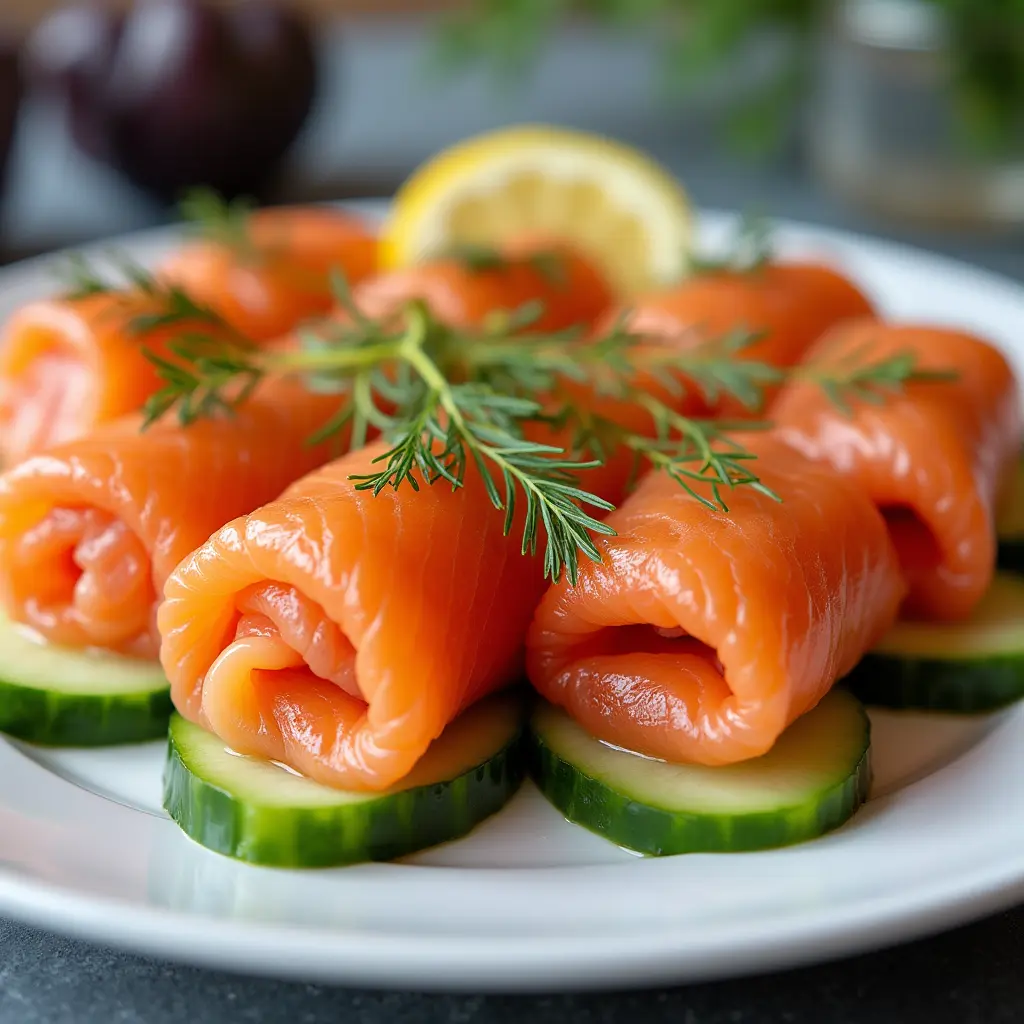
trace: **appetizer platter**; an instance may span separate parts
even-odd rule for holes
[[[683,188],[645,156],[597,137],[529,126],[471,139],[418,168],[390,205],[257,209],[198,193],[182,204],[186,227],[4,270],[0,359],[0,911],[116,944],[232,968],[338,981],[452,988],[556,988],[704,978],[849,952],[952,924],[1024,895],[1024,574],[1021,371],[1024,289],[958,265],[859,238],[691,210]]]

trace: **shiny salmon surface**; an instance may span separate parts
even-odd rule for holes
[[[227,330],[204,320],[182,320],[175,325],[140,331],[133,327],[138,318],[159,311],[153,298],[140,292],[119,291],[74,298],[36,301],[23,307],[8,320],[0,344],[0,450],[7,465],[47,447],[79,437],[98,425],[139,409],[162,384],[144,350],[167,355],[167,341],[188,331],[216,337]]]
[[[839,273],[823,265],[778,262],[744,272],[720,271],[699,274],[672,288],[636,298],[624,321],[630,330],[658,339],[660,343],[693,348],[738,331],[750,331],[761,337],[738,352],[736,358],[782,368],[798,363],[811,345],[828,329],[841,321],[873,314],[870,301],[855,285]],[[699,403],[705,412],[737,417],[751,415],[751,411],[727,396],[724,400]],[[693,409],[695,396],[691,384],[686,404]],[[646,386],[661,394],[659,387],[646,382]]]
[[[227,521],[275,497],[295,479],[331,457],[329,446],[311,447],[304,442],[337,408],[336,397],[311,395],[292,381],[265,386],[235,416],[202,420],[184,429],[168,418],[141,433],[138,415],[112,422],[81,438],[27,459],[0,476],[0,597],[10,618],[29,625],[53,643],[76,647],[100,647],[152,657],[157,649],[154,609],[167,577],[177,563]]]
[[[205,239],[186,245],[163,263],[160,275],[185,287],[194,296],[213,308],[240,333],[257,342],[279,338],[304,320],[329,312],[335,303],[330,281],[331,270],[341,270],[352,285],[372,274],[377,268],[377,241],[369,225],[353,215],[336,210],[311,207],[283,207],[258,210],[249,217],[247,226],[248,246],[240,248]]]
[[[378,318],[395,312],[412,299],[422,300],[440,321],[458,328],[478,327],[496,311],[513,312],[532,302],[537,304],[541,315],[530,325],[533,331],[554,331],[577,325],[589,325],[609,309],[612,302],[612,290],[598,269],[581,255],[566,246],[522,244],[508,245],[496,266],[475,266],[467,259],[439,258],[386,273],[368,280],[353,292],[356,303],[369,317]]]
[[[619,536],[600,539],[601,563],[584,562],[576,588],[561,583],[551,588],[538,607],[527,641],[528,678],[545,698],[566,708],[593,736],[631,750],[669,761],[721,765],[756,757],[768,751],[788,724],[813,707],[892,624],[904,592],[898,561],[881,515],[855,483],[801,456],[771,436],[753,436],[749,440],[762,481],[782,498],[781,503],[746,486],[728,492],[729,513],[710,511],[663,474],[649,474],[630,498],[606,519]]]
[[[215,732],[235,751],[280,761],[325,784],[347,789],[382,790],[402,779],[460,709],[521,677],[523,642],[533,611],[545,588],[541,559],[521,556],[516,538],[522,528],[522,509],[509,539],[503,536],[503,516],[493,508],[477,471],[469,469],[465,486],[454,491],[443,482],[414,491],[408,484],[376,495],[357,489],[351,475],[371,473],[382,446],[373,444],[299,480],[281,498],[223,527],[177,568],[168,581],[160,613],[161,655],[178,711]],[[586,485],[610,497],[623,485],[615,471],[597,471],[586,478]]]
[[[853,358],[862,363],[876,362],[905,352],[914,354],[921,368],[955,373],[954,381],[913,383],[878,405],[855,401],[849,413],[837,408],[814,383],[806,382],[789,385],[770,412],[785,440],[808,457],[828,463],[857,483],[881,510],[890,527],[909,587],[905,616],[949,621],[965,618],[988,588],[994,571],[996,543],[993,520],[997,491],[1021,444],[1020,395],[1010,366],[997,350],[980,339],[958,331],[924,326],[890,325],[868,319],[839,327],[808,354],[808,364],[826,367]]]

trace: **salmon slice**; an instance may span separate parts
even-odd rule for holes
[[[509,538],[503,535],[503,516],[493,508],[477,471],[468,469],[465,486],[454,491],[445,483],[372,493],[358,490],[349,476],[372,472],[383,444],[350,454],[297,482],[278,500],[224,526],[175,570],[167,583],[159,617],[161,656],[179,712],[218,734],[233,750],[283,763],[325,784],[347,789],[383,790],[404,777],[460,709],[521,677],[523,640],[535,606],[545,588],[541,558],[522,557],[515,537],[522,534],[522,508]],[[624,483],[615,469],[589,472],[585,484],[610,498]]]
[[[162,385],[151,362],[146,358],[145,349],[166,355],[168,341],[183,334],[198,333],[215,338],[227,335],[227,328],[215,320],[185,319],[174,325],[139,332],[131,326],[139,317],[160,311],[155,299],[137,291],[117,291],[76,298],[37,301],[20,308],[7,323],[0,346],[0,451],[8,465],[44,448],[79,437],[100,424],[137,410]]]
[[[306,319],[327,313],[335,305],[330,280],[331,270],[340,270],[353,285],[375,272],[377,264],[377,241],[369,226],[355,216],[337,210],[311,207],[280,207],[255,211],[247,220],[248,248],[242,249],[208,239],[184,246],[161,265],[160,275],[183,286],[189,293],[215,310],[240,333],[255,341],[277,339]]]
[[[554,585],[540,602],[527,641],[528,678],[546,699],[563,707],[598,739],[650,756],[676,762],[722,765],[767,753],[787,725],[812,708],[882,635],[894,619],[905,590],[897,558],[880,514],[856,485],[826,466],[813,464],[772,436],[757,435],[746,440],[762,480],[782,498],[781,504],[745,485],[728,493],[729,513],[708,510],[664,474],[648,474],[634,494],[605,520],[619,535],[598,540],[602,562],[584,562],[577,586]]]
[[[106,424],[88,435],[23,461],[0,477],[0,597],[10,618],[31,626],[49,641],[71,647],[99,647],[153,657],[158,647],[154,610],[166,579],[176,564],[227,521],[275,497],[298,477],[330,458],[331,447],[306,445],[305,439],[337,410],[337,397],[310,394],[293,381],[266,385],[233,416],[204,420],[185,428],[165,419],[141,433],[138,415]]]
[[[809,347],[831,326],[848,319],[872,315],[871,301],[848,279],[824,265],[778,262],[745,272],[720,271],[698,274],[675,287],[639,297],[628,311],[624,322],[630,330],[659,339],[659,343],[693,348],[742,329],[764,335],[761,339],[737,352],[737,358],[784,369],[799,362]],[[750,410],[729,397],[709,403],[696,401],[691,382],[686,402],[688,412],[737,418],[750,415]],[[678,404],[678,399],[653,382],[645,379],[641,385],[671,404]]]
[[[890,325],[868,319],[839,327],[808,354],[808,364],[832,365],[851,358],[869,364],[904,352],[913,353],[922,369],[955,371],[955,381],[913,383],[881,404],[854,403],[851,416],[836,408],[818,387],[808,382],[790,384],[774,405],[771,414],[786,442],[810,458],[827,462],[858,483],[878,506],[889,524],[909,587],[904,616],[952,621],[966,617],[989,587],[994,570],[996,547],[993,519],[996,494],[1021,445],[1020,397],[1013,373],[1005,358],[993,347],[971,335],[947,329],[908,325]]]
[[[495,264],[476,266],[466,259],[439,258],[389,272],[369,280],[354,291],[355,304],[373,319],[394,313],[411,300],[422,299],[438,320],[457,328],[479,327],[495,311],[514,312],[529,303],[539,303],[540,317],[530,326],[533,331],[555,331],[582,324],[591,324],[611,307],[612,295],[610,287],[597,267],[570,247],[521,241],[506,246]]]

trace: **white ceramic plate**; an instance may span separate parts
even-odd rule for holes
[[[348,984],[480,991],[601,987],[693,980],[786,966],[860,951],[953,925],[1024,898],[1024,706],[989,718],[965,719],[889,714],[874,715],[877,778],[873,799],[846,827],[817,842],[774,852],[640,860],[565,822],[530,786],[468,838],[395,864],[301,873],[249,868],[202,850],[184,837],[160,810],[161,743],[107,752],[46,752],[0,742],[0,912],[61,931],[140,951],[210,966]],[[821,254],[851,272],[892,315],[958,324],[990,335],[1024,368],[1024,288],[968,267],[898,247],[804,227],[782,225],[779,240],[787,252]],[[0,272],[0,314],[32,294],[52,290],[52,261],[44,260]],[[165,234],[125,242],[140,259],[168,244]],[[710,242],[721,238],[728,218],[707,214],[702,225]]]

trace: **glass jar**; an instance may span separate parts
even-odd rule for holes
[[[1024,225],[1024,129],[999,156],[987,158],[965,146],[954,103],[953,63],[949,56],[946,25],[938,7],[920,0],[843,0],[835,5],[818,41],[815,89],[810,103],[809,152],[816,171],[833,190],[856,205],[886,216],[942,227],[999,227]],[[1024,36],[1024,25],[1013,28]]]

